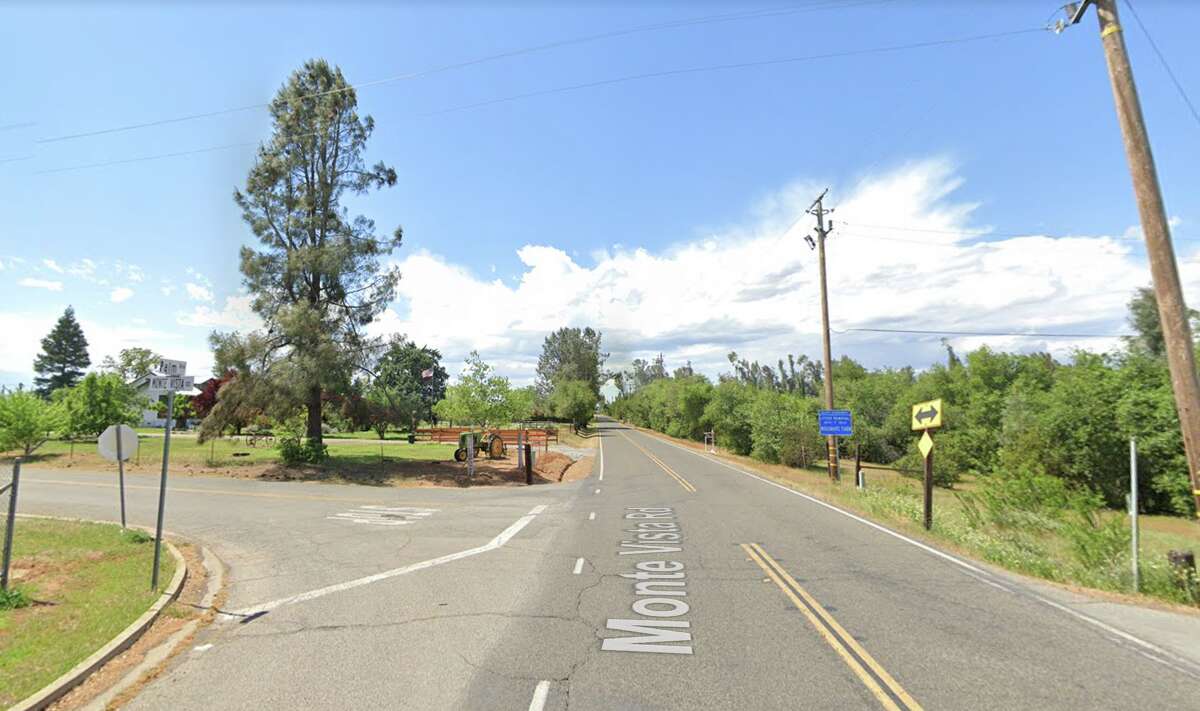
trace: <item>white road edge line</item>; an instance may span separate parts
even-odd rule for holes
[[[539,682],[535,687],[532,699],[528,708],[529,711],[543,711],[547,700],[549,690],[550,682],[545,680]]]
[[[573,571],[573,574],[577,575],[581,574],[585,560],[581,557],[576,560]]]
[[[523,516],[486,544],[480,546],[349,581],[255,605],[240,610],[222,613],[226,615],[245,618],[272,610],[285,605],[306,601],[387,579],[437,566],[497,549],[503,546],[547,508],[545,504],[534,507],[527,515]]]
[[[989,580],[994,577],[991,573],[956,557],[819,499],[747,471],[716,458],[658,437],[651,437],[664,443],[800,497],[848,517],[886,534],[903,541]],[[1119,638],[1160,655],[1166,659],[1156,659],[1159,663],[1195,677],[1200,677],[1200,673],[1191,669],[1200,667],[1194,662],[1156,645],[1048,598],[1028,588],[1022,588],[1021,593],[1039,602],[1063,612]],[[1009,592],[1017,592],[1009,587]]]
[[[598,430],[599,441],[598,445],[599,451],[599,458],[598,467],[599,471],[598,476],[598,481],[603,481],[604,477],[603,439],[603,436]]]
[[[594,511],[589,513],[588,520],[595,520],[596,516],[596,514]]]
[[[594,490],[594,494],[599,494],[601,490],[599,489],[601,488],[597,488]]]

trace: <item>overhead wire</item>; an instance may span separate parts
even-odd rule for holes
[[[505,102],[545,95],[653,78],[785,64],[836,58],[895,52],[961,44],[1009,37],[1044,31],[1041,27],[1026,29],[925,41],[803,56],[735,63],[720,64],[644,73],[530,92],[423,113],[415,116],[427,117]],[[251,143],[240,143],[123,159],[38,171],[34,174],[57,173],[217,151],[257,144]]]
[[[1200,126],[1200,114],[1172,69],[1165,56],[1151,35],[1136,9],[1130,0],[1124,0],[1127,6],[1170,79],[1178,93],[1188,108],[1195,122]]]
[[[848,2],[837,0],[824,0],[804,5],[757,9],[673,20],[554,41],[496,53],[458,62],[439,65],[425,69],[306,95],[298,98],[312,98],[415,79],[485,63],[554,49],[647,32],[748,19],[758,19],[820,10],[849,8],[891,2],[896,0],[859,0]],[[245,105],[99,129],[37,139],[36,143],[45,144],[123,132],[266,108],[270,106],[270,101]]]
[[[1005,331],[975,331],[937,330],[884,328],[864,328],[829,329],[834,333],[843,334],[855,332],[885,333],[919,335],[932,335],[970,337],[1019,337],[1042,338],[1121,338],[1132,337],[1131,334],[1057,333]]]
[[[887,53],[995,39],[1046,31],[1044,27],[1025,29],[927,41],[781,58],[743,62],[706,65],[643,73],[545,89],[470,103],[421,114],[422,117],[430,117],[524,99],[643,80],[700,73],[762,67],[766,66]]]

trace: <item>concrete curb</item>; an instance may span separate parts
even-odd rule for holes
[[[111,659],[132,645],[153,623],[165,607],[177,598],[187,577],[187,565],[182,555],[172,543],[164,540],[165,545],[177,562],[173,578],[155,603],[143,614],[107,644],[64,674],[34,694],[13,706],[9,711],[31,711],[43,709],[64,695]],[[21,517],[80,521],[84,519],[71,519],[47,516],[26,516]]]
[[[202,620],[191,620],[162,643],[147,652],[143,661],[132,669],[118,681],[83,707],[80,711],[104,711],[112,701],[141,681],[143,677],[168,662],[182,644],[202,629]],[[224,586],[224,564],[206,547],[202,547],[201,552],[204,566],[208,575],[207,589],[199,604],[202,608],[210,608]]]

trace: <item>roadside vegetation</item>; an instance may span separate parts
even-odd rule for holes
[[[1130,302],[1130,323],[1136,334],[1118,351],[1102,354],[1079,351],[1064,363],[1044,353],[1004,353],[984,347],[961,356],[946,345],[946,361],[920,373],[911,368],[869,370],[846,356],[832,364],[837,406],[853,412],[855,436],[841,440],[843,464],[859,449],[864,460],[916,478],[922,468],[910,422],[912,404],[941,397],[947,424],[936,434],[935,482],[952,505],[936,510],[935,532],[988,560],[1032,575],[1110,590],[1130,588],[1130,526],[1124,512],[1130,477],[1129,438],[1137,438],[1141,513],[1178,517],[1178,548],[1193,550],[1200,539],[1153,293],[1142,288]],[[616,377],[621,394],[608,408],[617,418],[676,437],[698,441],[710,430],[723,450],[765,464],[805,469],[825,460],[824,441],[816,429],[824,375],[818,361],[789,355],[772,367],[728,354],[732,371],[713,383],[686,365],[669,373],[661,356],[653,361],[635,361],[633,369]],[[892,520],[920,519],[921,501],[914,485],[855,492],[855,507]],[[1165,551],[1150,547],[1142,558],[1142,588],[1148,593],[1180,602],[1184,593],[1166,566]]]
[[[150,536],[113,525],[23,518],[17,524],[12,571],[15,592],[9,597],[19,599],[21,606],[0,605],[0,706],[10,706],[41,688],[102,647],[149,608],[160,595],[148,589],[154,548]],[[174,573],[174,557],[164,554],[159,579],[169,581]]]

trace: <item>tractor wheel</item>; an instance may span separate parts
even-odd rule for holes
[[[460,462],[465,462],[467,458],[467,452],[465,448],[457,448],[454,453],[454,457],[455,461]]]

